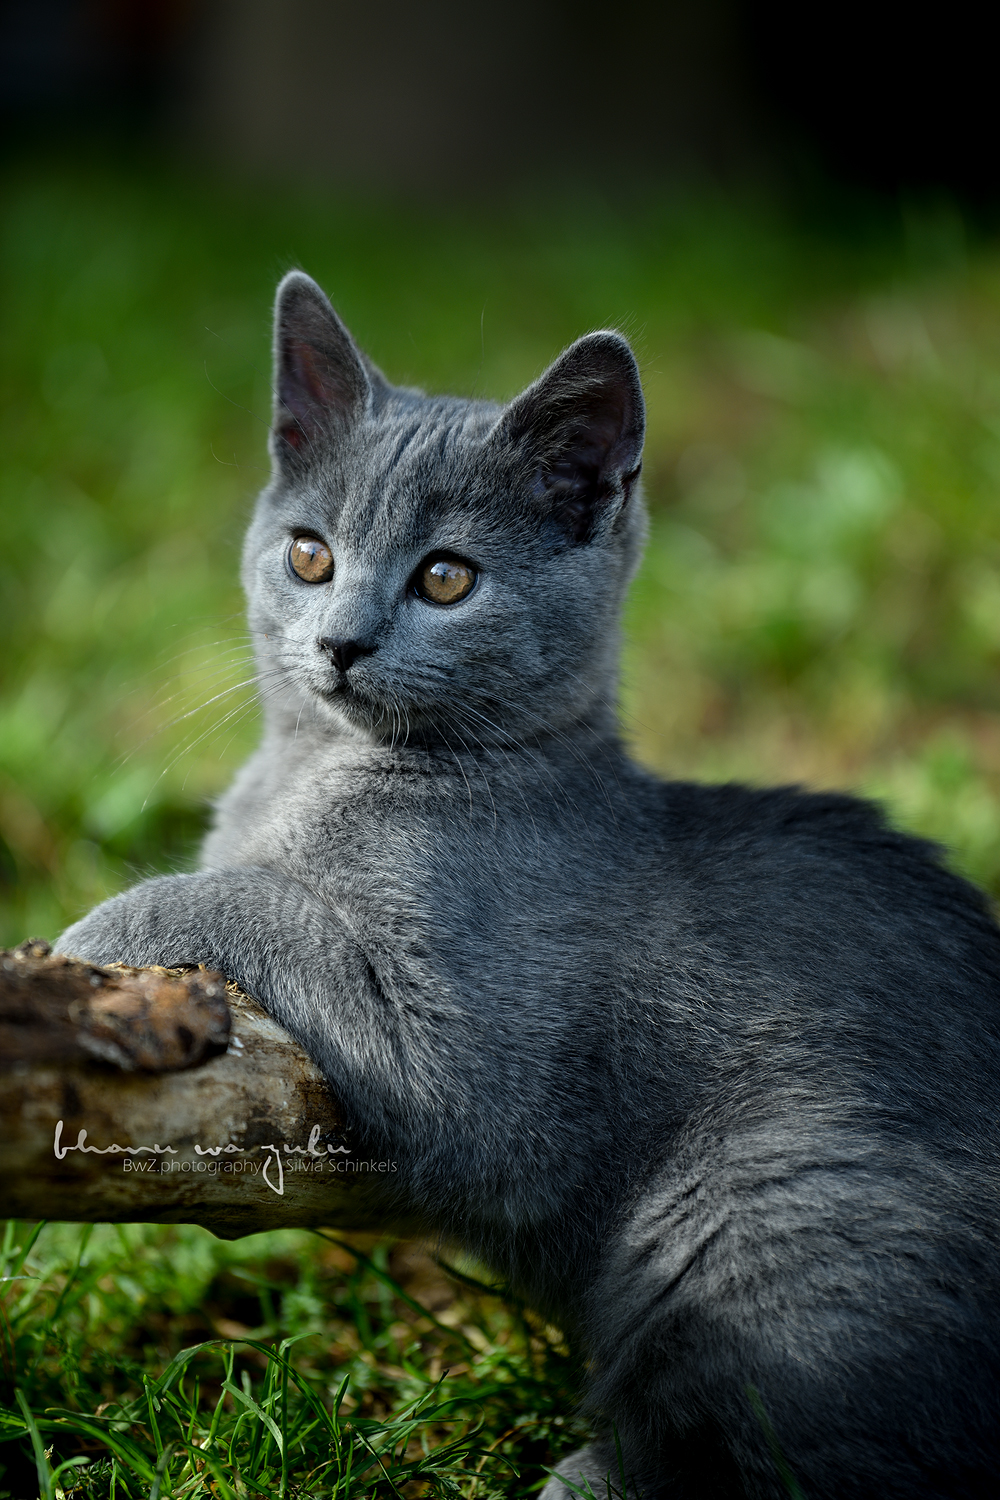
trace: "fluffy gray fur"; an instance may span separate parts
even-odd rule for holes
[[[59,947],[97,961],[216,965],[259,998],[321,1064],[359,1141],[400,1165],[385,1204],[464,1244],[569,1333],[586,1361],[596,1441],[561,1467],[604,1495],[618,1431],[632,1496],[780,1496],[786,1493],[750,1388],[758,1393],[792,1472],[813,1499],[991,1495],[998,1478],[998,936],[982,896],[943,868],[934,849],[891,831],[874,808],[849,797],[663,783],[636,766],[619,745],[614,708],[621,604],[640,552],[645,524],[637,487],[644,414],[638,372],[625,340],[608,331],[583,337],[509,407],[396,390],[358,351],[317,286],[293,272],[277,293],[274,467],[246,540],[243,577],[266,696],[263,742],[219,805],[198,872],[149,880],[107,902],[63,934]],[[422,563],[441,553],[473,564],[479,580],[465,599],[439,606],[413,591]],[[287,564],[293,537],[321,539],[336,562],[330,582],[304,583]],[[545,1500],[570,1493],[553,1477]]]

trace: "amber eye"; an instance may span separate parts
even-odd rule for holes
[[[327,582],[333,576],[334,568],[333,557],[328,547],[319,539],[309,536],[299,536],[292,541],[288,555],[289,564],[294,573],[305,582],[316,584]]]
[[[478,575],[470,564],[448,558],[437,558],[422,565],[415,576],[414,587],[419,596],[434,603],[444,605],[455,603],[467,596],[475,585]]]

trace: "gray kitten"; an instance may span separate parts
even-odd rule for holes
[[[507,408],[393,388],[357,349],[316,284],[293,272],[278,289],[273,472],[247,537],[243,573],[266,698],[264,740],[219,805],[198,873],[152,879],[105,903],[62,935],[59,947],[97,961],[216,965],[258,997],[319,1062],[359,1138],[401,1166],[385,1204],[464,1244],[569,1333],[586,1361],[595,1442],[559,1466],[572,1483],[619,1487],[616,1433],[632,1497],[782,1496],[786,1491],[760,1412],[766,1412],[790,1469],[809,1497],[986,1496],[1000,1477],[998,1170],[1000,937],[982,896],[942,867],[935,849],[891,831],[873,807],[848,797],[663,783],[636,766],[620,747],[614,709],[620,607],[640,554],[645,522],[637,488],[645,414],[637,367],[625,340],[611,331],[584,336]],[[555,1476],[545,1500],[571,1493]]]

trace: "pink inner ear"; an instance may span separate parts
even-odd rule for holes
[[[322,416],[336,392],[330,390],[321,370],[321,362],[314,347],[300,338],[288,337],[284,346],[279,379],[279,395],[282,404],[294,420],[280,422],[277,434],[296,452],[317,435]]]
[[[310,341],[290,335],[284,345],[279,384],[280,401],[295,420],[279,426],[280,435],[296,451],[318,435],[327,414],[346,411],[354,402],[357,395],[349,382]]]
[[[304,400],[306,405],[325,407],[335,393],[324,380],[318,364],[316,351],[311,345],[300,340],[290,340],[286,350],[286,383],[290,399],[283,395],[286,405],[298,415],[300,406]]]

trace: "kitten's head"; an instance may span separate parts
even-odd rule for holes
[[[617,332],[595,332],[576,341],[529,389],[505,407],[394,388],[357,348],[316,283],[295,271],[278,288],[275,319],[275,397],[272,480],[260,498],[243,557],[251,623],[269,685],[277,679],[284,712],[312,705],[318,718],[378,739],[475,747],[561,732],[575,719],[607,721],[614,691],[620,605],[641,549],[645,521],[636,489],[644,430],[644,405],[637,365],[626,341]]]

